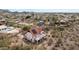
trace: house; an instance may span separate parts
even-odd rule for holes
[[[39,26],[40,26],[44,25],[44,21],[40,21],[36,24]]]
[[[6,24],[6,23],[5,19],[0,19],[0,25],[2,25]]]
[[[39,20],[41,21],[37,22],[37,26],[42,27],[40,28],[45,29],[45,22],[43,20]]]
[[[15,27],[8,27],[4,25],[1,25],[0,28],[0,33],[11,34],[15,34],[19,33],[20,30],[18,29],[13,28]]]
[[[43,32],[42,28],[38,27],[34,28],[33,28],[28,31],[25,35],[25,38],[30,41],[33,42],[35,42],[35,40],[38,44],[38,41],[42,40],[46,35],[44,31]]]

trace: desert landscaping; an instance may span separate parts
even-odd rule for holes
[[[40,12],[19,12],[15,11],[17,12],[12,12],[8,10],[4,10],[0,9],[0,50],[79,50],[79,13],[61,13],[63,12],[59,13],[56,12],[52,13],[54,12],[48,13],[42,12],[38,13]]]

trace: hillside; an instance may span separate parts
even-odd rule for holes
[[[0,49],[3,50],[9,49],[10,50],[78,50],[79,48],[79,13],[45,13],[29,12],[13,12],[6,10],[0,10],[0,20],[5,19],[6,23],[4,23],[4,25],[9,26],[11,26],[15,28],[19,28],[21,29],[20,33],[19,33],[16,35],[12,36],[5,34],[0,33]],[[36,42],[34,43],[28,41],[23,38],[24,34],[25,31],[23,29],[24,25],[19,25],[19,23],[23,23],[26,24],[26,23],[30,24],[34,23],[33,24],[31,27],[35,26],[33,25],[38,26],[37,23],[40,21],[44,21],[43,27],[46,34],[45,38],[38,42],[38,45]],[[0,27],[2,25],[1,23]]]

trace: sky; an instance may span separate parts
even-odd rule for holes
[[[29,12],[74,12],[72,13],[77,12],[79,13],[79,9],[8,9],[13,12],[16,11],[20,12],[24,11]]]

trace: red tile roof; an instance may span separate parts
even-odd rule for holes
[[[33,28],[29,31],[34,35],[41,33],[43,31],[41,27],[35,27],[37,28]]]

